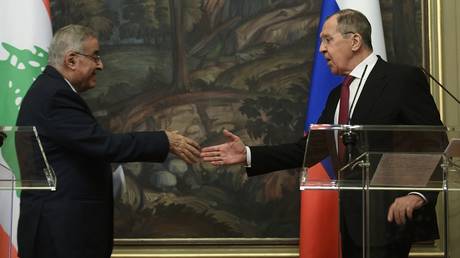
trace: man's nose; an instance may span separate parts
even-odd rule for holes
[[[97,69],[99,70],[103,70],[104,65],[103,64],[102,60],[100,60],[97,64]]]
[[[319,51],[324,54],[326,51],[326,47],[324,43],[323,42],[322,40],[320,43]]]

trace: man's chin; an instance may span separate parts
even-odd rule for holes
[[[337,74],[338,73],[338,69],[334,66],[329,66],[329,68],[332,74]]]
[[[92,89],[96,87],[96,79],[94,79],[90,81],[88,87],[86,88],[91,89]]]
[[[96,87],[96,86],[95,82],[94,84],[90,84],[85,86],[86,87],[82,87],[79,91],[81,93],[94,88]]]

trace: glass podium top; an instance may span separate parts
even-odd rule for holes
[[[56,190],[56,178],[52,169],[49,165],[35,127],[0,126],[0,190]]]
[[[355,189],[384,190],[435,191],[442,190],[446,177],[441,166],[447,162],[453,165],[457,164],[455,155],[448,157],[446,150],[449,145],[449,140],[454,141],[460,139],[460,134],[455,129],[441,126],[387,125],[344,125],[312,124],[307,136],[300,187],[301,190],[315,189],[320,190]]]

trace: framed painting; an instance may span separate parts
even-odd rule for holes
[[[98,31],[101,41],[101,53],[105,70],[98,74],[98,86],[84,95],[99,121],[107,128],[114,132],[157,130],[175,130],[205,146],[226,142],[221,130],[226,129],[240,136],[247,145],[276,144],[294,141],[303,135],[305,111],[308,101],[310,77],[321,5],[321,1],[313,0],[113,0],[77,0],[71,1],[51,0],[53,29],[72,23],[87,25]],[[224,246],[236,246],[235,254],[242,250],[278,253],[296,256],[299,231],[299,172],[295,170],[281,171],[248,179],[243,166],[216,167],[203,163],[189,165],[171,154],[164,163],[137,163],[115,164],[123,169],[123,184],[115,184],[115,234],[117,247],[114,256],[119,257],[134,251],[133,246],[143,246],[145,253],[161,252],[167,246],[184,246],[191,252],[199,246],[218,249]],[[425,65],[424,13],[426,2],[419,0],[380,0],[388,60],[392,62]]]

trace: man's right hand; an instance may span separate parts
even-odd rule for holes
[[[199,160],[200,152],[200,147],[198,143],[191,139],[181,135],[176,132],[178,131],[165,131],[169,142],[171,152],[190,164],[195,163]]]
[[[202,149],[201,154],[203,161],[208,162],[216,166],[223,165],[242,164],[246,164],[246,148],[244,144],[238,136],[233,134],[227,130],[224,130],[223,133],[229,140],[223,144],[206,147]]]

